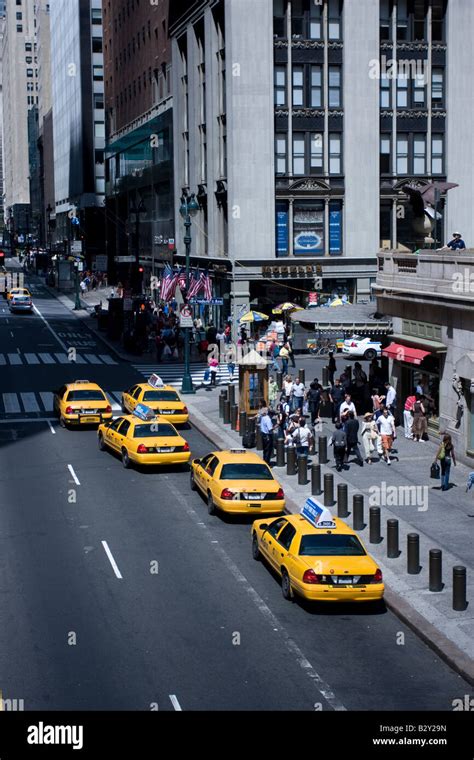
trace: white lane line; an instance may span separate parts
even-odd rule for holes
[[[102,544],[111,564],[115,574],[118,579],[122,579],[122,576],[120,572],[113,556],[110,550],[106,541],[101,541]]]
[[[34,392],[26,392],[24,393],[20,393],[21,398],[24,408],[25,412],[29,413],[33,412],[37,412],[41,411],[39,406]]]
[[[43,363],[48,364],[55,364],[54,360],[51,355],[52,354],[46,353],[39,353],[39,356]]]
[[[4,355],[2,354],[0,354],[0,365],[6,365],[6,359]]]
[[[53,426],[49,420],[48,423],[48,424],[52,434],[56,434],[56,432]]]
[[[182,711],[182,709],[176,696],[177,695],[169,695],[170,700],[173,706],[175,711]]]
[[[89,363],[94,364],[102,364],[102,363],[96,354],[84,354],[84,357]]]
[[[48,329],[53,335],[63,350],[67,353],[68,349],[67,347],[59,337],[52,327],[50,326],[48,322],[36,306],[37,305],[33,305],[33,309],[42,320],[45,324]]]
[[[81,364],[85,364],[87,363],[81,355],[76,353],[76,357],[72,363]]]
[[[57,359],[60,364],[68,364],[69,362],[69,360],[67,354],[61,354],[55,353],[54,355]]]
[[[3,400],[6,413],[17,413],[21,412],[20,405],[18,401],[17,394],[15,393],[3,393]]]
[[[225,565],[235,579],[247,593],[254,604],[272,629],[278,631],[288,651],[292,654],[303,671],[311,680],[319,694],[326,700],[334,711],[343,711],[347,709],[335,694],[330,686],[318,673],[306,657],[303,652],[262,598],[240,571],[238,567],[224,549],[218,545],[213,545],[214,550],[219,554]],[[195,523],[199,523],[199,515],[187,502],[173,483],[169,481],[168,485],[177,500]]]
[[[71,464],[69,464],[67,465],[70,472],[76,485],[80,485],[80,482]]]
[[[24,356],[26,360],[27,364],[34,365],[40,364],[40,362],[38,358],[35,353],[25,353]]]
[[[13,339],[14,337],[14,335],[12,331],[10,331],[10,334]]]
[[[101,360],[106,364],[111,365],[117,365],[118,363],[113,358],[108,355],[98,355]]]

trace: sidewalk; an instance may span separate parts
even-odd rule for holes
[[[466,565],[468,580],[468,599],[474,574],[473,548],[474,526],[474,494],[465,492],[468,468],[461,465],[452,468],[451,477],[458,485],[445,492],[439,491],[439,481],[429,480],[429,468],[438,446],[433,442],[417,444],[403,437],[396,440],[399,461],[394,461],[391,467],[382,462],[361,467],[350,462],[350,469],[337,474],[332,456],[332,449],[328,447],[329,463],[321,467],[322,485],[325,473],[334,473],[334,495],[340,482],[348,485],[348,509],[351,514],[353,494],[364,494],[364,520],[366,527],[359,533],[368,550],[378,562],[384,574],[387,606],[466,679],[474,684],[474,604],[470,603],[464,612],[452,610],[452,566]],[[194,426],[218,448],[241,447],[241,438],[218,418],[218,391],[210,393],[200,390],[193,396],[185,396]],[[298,485],[297,476],[288,476],[284,467],[273,469],[285,490],[288,512],[298,512],[311,491],[311,485]],[[428,551],[439,547],[443,552],[443,579],[445,586],[442,592],[435,593],[428,591]],[[415,531],[420,537],[420,572],[416,575],[408,575],[406,554],[407,534]],[[398,518],[400,556],[396,559],[386,558],[386,519]],[[382,543],[369,544],[369,506],[380,506]],[[411,492],[416,497],[409,506],[403,487],[416,485],[422,488]],[[333,427],[330,421],[323,423],[320,435],[330,437]],[[352,526],[352,514],[345,520]],[[338,514],[335,503],[332,512]],[[309,458],[317,463],[317,456]],[[394,500],[394,505],[384,506]],[[403,436],[403,429],[397,431]]]

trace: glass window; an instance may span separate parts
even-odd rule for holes
[[[322,531],[320,534],[310,534],[302,536],[299,551],[299,556],[365,556],[366,554],[357,536],[341,534],[327,534]]]
[[[274,0],[274,37],[281,38],[286,37],[286,28],[285,9],[283,0]]]
[[[147,391],[144,393],[143,400],[144,402],[155,401],[162,401],[179,402],[180,400],[177,392],[168,390],[155,390],[153,391]]]
[[[408,139],[407,135],[401,134],[397,136],[397,174],[405,175],[408,174]]]
[[[297,133],[293,135],[293,175],[305,175],[305,138],[304,134],[299,134]]]
[[[380,40],[382,41],[391,40],[391,21],[392,3],[388,0],[380,0]]]
[[[328,0],[328,40],[340,40],[341,24],[341,5],[340,0]]]
[[[293,106],[297,107],[304,105],[304,70],[303,66],[293,67],[293,72],[292,76],[293,78]]]
[[[426,18],[425,16],[427,8],[427,3],[423,0],[414,0],[413,5],[413,41],[422,41],[426,39]]]
[[[178,433],[172,425],[165,423],[151,422],[153,423],[141,424],[136,424],[134,429],[133,438],[150,437],[178,437]]]
[[[278,543],[284,547],[288,551],[290,547],[291,543],[296,531],[295,527],[289,523],[282,529],[282,530],[278,537]]]
[[[418,175],[426,173],[426,134],[415,134],[413,141],[413,172]]]
[[[270,524],[268,531],[268,533],[275,538],[283,526],[288,522],[285,518],[279,518]]]
[[[341,106],[341,72],[340,67],[335,67],[331,66],[329,69],[329,108],[333,107],[336,108]]]
[[[413,105],[423,107],[425,104],[425,83],[424,76],[417,75],[413,80]]]
[[[105,123],[103,122],[96,122],[94,125],[95,136],[98,137],[105,137]]]
[[[397,40],[403,41],[408,39],[408,15],[407,0],[398,0],[397,7]]]
[[[381,74],[380,85],[380,108],[391,108],[391,81],[386,74]]]
[[[275,105],[278,106],[286,106],[287,102],[286,93],[286,67],[282,66],[275,67],[274,78],[274,83]]]
[[[277,134],[275,137],[275,151],[276,173],[283,175],[287,173],[287,138],[286,134]]]
[[[444,69],[438,68],[433,68],[432,73],[432,104],[434,108],[440,107],[443,105],[444,97]]]
[[[131,423],[127,420],[123,420],[123,421],[118,431],[120,434],[125,436],[128,432]]]
[[[332,133],[329,137],[329,174],[342,174],[341,146],[342,146],[341,134]]]
[[[380,151],[380,173],[390,173],[391,169],[391,139],[390,135],[381,134]]]
[[[311,136],[311,163],[310,165],[311,173],[323,173],[323,135],[320,133],[312,133]]]
[[[443,155],[444,151],[443,148],[444,142],[443,135],[432,134],[432,174],[444,174],[443,159]]]
[[[408,78],[405,76],[398,76],[397,79],[397,107],[408,107]]]
[[[444,41],[444,23],[446,8],[446,0],[432,0],[432,42],[440,42]]]
[[[323,104],[322,91],[322,67],[313,65],[311,68],[311,107],[316,108],[321,108]]]
[[[309,36],[310,39],[315,39],[319,40],[322,39],[322,4],[315,4],[314,2],[310,2]]]
[[[221,480],[272,480],[274,479],[271,471],[266,464],[250,463],[233,463],[231,464],[224,464],[220,476]]]
[[[294,203],[293,231],[294,235],[294,252],[295,256],[308,255],[320,255],[324,254],[324,204],[322,201],[306,202]]]
[[[66,399],[68,401],[106,401],[106,397],[101,391],[97,390],[74,390],[70,391]]]

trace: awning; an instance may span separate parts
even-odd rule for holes
[[[417,365],[420,365],[425,358],[430,355],[430,352],[393,342],[389,346],[382,350],[382,355],[399,361]]]
[[[434,354],[447,353],[447,346],[440,342],[425,338],[405,335],[406,334],[398,334],[394,333],[391,338],[405,345],[413,346],[416,348],[421,348],[425,349],[430,353]]]

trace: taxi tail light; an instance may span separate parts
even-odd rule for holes
[[[381,569],[379,568],[378,567],[373,577],[373,583],[381,583],[383,579],[383,575]]]
[[[107,414],[112,412],[112,407],[109,405],[108,404],[105,410],[105,414],[106,412]]]
[[[275,498],[278,500],[280,500],[284,499],[284,491],[281,487],[276,494]]]
[[[146,453],[148,452],[148,448],[143,444],[140,444],[137,449],[137,453],[142,454]]]
[[[186,440],[182,448],[183,452],[184,450],[185,452],[190,450],[189,444]]]
[[[188,410],[187,406],[184,406],[183,409],[183,413],[188,414]]]
[[[68,406],[65,411],[66,414],[72,414],[74,413],[74,409],[70,406]]]
[[[321,576],[317,575],[313,569],[310,569],[306,570],[303,576],[303,582],[311,584],[317,584],[321,583]]]
[[[220,498],[224,500],[232,500],[234,496],[233,492],[229,489],[225,487],[222,491],[221,496]]]

